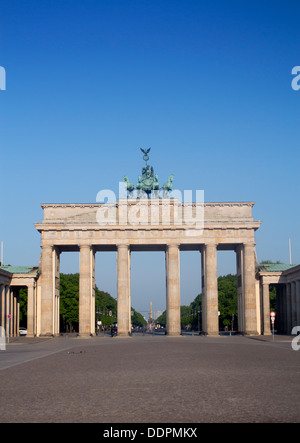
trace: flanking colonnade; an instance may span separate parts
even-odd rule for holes
[[[0,268],[0,325],[5,331],[5,337],[14,337],[19,335],[20,306],[19,293],[21,288],[27,288],[27,336],[33,336],[37,335],[37,290],[38,272],[37,268],[22,266],[4,266]]]
[[[287,265],[279,263],[280,264],[265,264],[260,266],[258,274],[260,282],[261,302],[261,309],[263,313],[262,328],[265,334],[271,334],[270,323],[270,286],[275,286],[276,288],[277,309],[276,322],[276,328],[279,333],[284,334],[292,334],[293,327],[299,327],[299,329],[293,333],[300,333],[300,265]]]
[[[6,337],[17,335],[19,332],[19,300],[14,291],[10,286],[11,278],[11,274],[6,271],[1,269],[0,272],[0,324],[2,327]]]

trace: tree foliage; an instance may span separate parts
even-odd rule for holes
[[[79,273],[75,274],[60,274],[60,306],[61,326],[61,330],[78,330],[79,316]],[[95,313],[96,321],[101,321],[102,326],[108,326],[117,320],[117,301],[108,293],[98,289],[97,285],[95,285]],[[132,318],[132,326],[143,326],[146,322],[141,314],[140,314],[132,308],[133,313]]]
[[[61,328],[63,331],[68,330],[78,329],[79,313],[79,274],[60,274],[60,308]]]
[[[27,287],[25,288],[20,288],[19,295],[19,307],[20,305],[19,318],[20,326],[25,327],[26,327],[27,323],[27,296],[28,292]]]
[[[218,279],[218,292],[219,310],[220,314],[219,318],[220,328],[227,326],[230,326],[232,321],[237,319],[237,279],[236,275],[229,274],[225,276],[220,276]]]

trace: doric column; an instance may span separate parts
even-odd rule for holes
[[[180,266],[179,249],[179,245],[175,245],[167,245],[166,254],[166,291],[167,295],[166,299],[167,321],[167,334],[170,336],[177,336],[181,334],[181,326],[180,303]]]
[[[243,271],[244,267],[243,258],[243,245],[239,243],[236,247],[236,261],[237,283],[237,305],[238,327],[238,332],[245,332],[245,320],[244,315],[245,311],[244,306],[244,278]]]
[[[244,244],[244,289],[245,311],[245,333],[251,335],[258,335],[257,312],[256,286],[255,284],[255,256],[254,243],[252,244]]]
[[[48,245],[43,245],[42,250],[40,264],[40,270],[41,274],[40,277],[41,299],[41,314],[40,335],[54,335],[54,285],[53,281],[54,277],[53,260],[53,247]]]
[[[14,288],[10,287],[10,322],[10,336],[13,337],[14,335],[14,321],[15,317],[14,312]]]
[[[20,291],[18,289],[16,296],[16,333],[17,337],[19,334],[19,330],[20,314],[20,299],[19,295]]]
[[[39,273],[36,283],[36,335],[39,336],[41,335],[41,291],[42,293],[41,282],[42,280],[40,275]]]
[[[15,290],[14,293],[13,301],[14,307],[13,327],[13,335],[16,336],[18,335],[18,318],[17,301],[17,290]]]
[[[263,282],[262,287],[263,310],[263,331],[264,335],[269,335],[271,334],[270,321],[270,291],[269,284]]]
[[[0,326],[4,328],[5,328],[5,287],[2,283],[2,285],[0,285]]]
[[[130,276],[130,248],[128,244],[121,244],[117,246],[117,312],[118,334],[119,337],[128,337],[131,333],[131,299]]]
[[[35,302],[36,304],[35,295],[35,283],[33,279],[28,285],[27,288],[27,295],[28,293],[27,300],[27,336],[32,337],[36,334],[34,334],[35,328],[35,320],[36,322],[35,315]]]
[[[205,289],[204,293],[205,303],[205,321],[206,329],[203,331],[210,335],[218,335],[219,333],[218,303],[218,293],[217,270],[217,244],[206,244],[205,247]]]
[[[81,245],[80,250],[79,282],[79,335],[84,336],[88,336],[95,333],[95,282],[94,278],[95,266],[95,255],[92,246],[88,245]]]
[[[207,328],[206,323],[206,298],[205,294],[206,282],[206,250],[205,245],[202,245],[200,250],[201,256],[201,289],[202,295],[201,299],[202,315],[202,332],[206,332]]]
[[[60,252],[58,247],[54,247],[53,250],[53,286],[54,302],[53,319],[53,323],[54,335],[58,335],[60,331],[59,329],[60,323],[59,317],[60,311]]]
[[[9,317],[10,313],[10,288],[7,284],[5,287],[5,320],[6,318],[5,325],[6,337],[9,337],[10,335],[10,321]]]

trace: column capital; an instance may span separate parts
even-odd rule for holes
[[[60,247],[60,245],[46,244],[41,244],[40,246],[43,252],[44,251],[48,251],[46,250],[50,251],[51,249],[51,252],[56,251],[59,256],[61,252]]]
[[[54,245],[45,244],[41,244],[40,246],[42,250],[46,250],[49,249],[53,250],[54,246]]]
[[[131,244],[125,243],[121,243],[116,245],[117,246],[117,250],[118,249],[124,248],[129,249],[130,245]]]
[[[167,249],[174,248],[179,249],[180,245],[179,243],[169,243],[167,244],[166,245]]]
[[[210,243],[206,243],[203,245],[207,248],[209,247],[213,248],[217,248],[218,244],[214,242],[212,243],[208,242]]]
[[[247,247],[255,247],[256,245],[256,243],[254,242],[244,242],[243,244],[244,248]]]
[[[92,247],[92,245],[90,244],[80,244],[82,245],[78,245],[80,250],[87,249],[91,249]]]
[[[36,281],[33,277],[33,279],[29,280],[26,286],[28,287],[26,288],[33,288],[33,290],[36,286]]]

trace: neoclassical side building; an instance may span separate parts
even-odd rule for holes
[[[261,306],[261,310],[263,314],[262,323],[262,331],[266,334],[270,333],[270,286],[276,286],[276,300],[277,304],[276,315],[276,328],[279,333],[284,334],[292,334],[292,329],[296,326],[300,326],[300,265],[292,265],[278,263],[274,264],[265,264],[258,266],[257,275],[260,284]]]
[[[20,310],[19,299],[19,294],[20,288],[25,287],[27,288],[27,326],[28,336],[37,336],[37,326],[36,322],[38,317],[37,312],[37,283],[39,275],[38,267],[26,266],[0,266],[0,326],[4,328],[7,337],[15,336],[19,335],[19,314]]]

